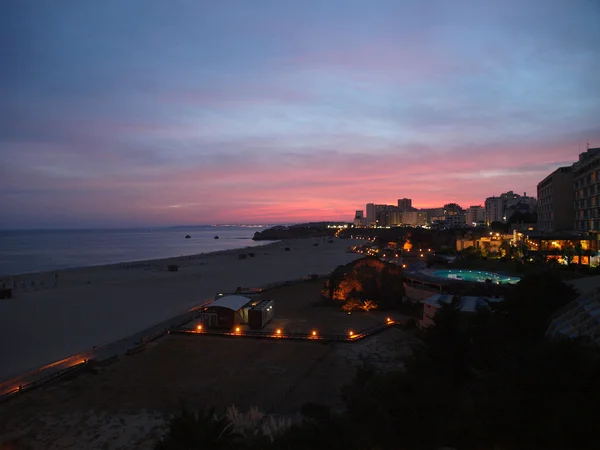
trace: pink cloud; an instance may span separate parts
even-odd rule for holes
[[[483,203],[486,197],[510,190],[536,195],[536,184],[558,166],[577,159],[577,148],[570,142],[558,142],[554,144],[540,144],[472,146],[455,149],[400,148],[375,155],[365,151],[348,154],[341,151],[298,151],[271,155],[254,152],[224,154],[201,165],[173,166],[150,165],[143,170],[122,171],[95,177],[37,172],[31,167],[10,172],[4,180],[6,210],[23,206],[41,216],[58,217],[84,216],[91,221],[112,217],[127,223],[186,224],[229,222],[289,222],[311,220],[349,220],[356,209],[363,209],[366,202],[395,203],[399,197],[411,197],[415,206],[432,207],[455,201],[465,207]],[[22,189],[24,177],[30,180],[26,188]]]

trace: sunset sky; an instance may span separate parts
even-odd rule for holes
[[[600,2],[596,0],[387,0],[298,0],[180,1],[3,0],[0,5],[0,228],[136,226],[178,224],[293,222],[312,220],[348,220],[368,202],[391,203],[408,196],[418,208],[457,202],[464,207],[483,204],[485,197],[509,190],[536,195],[536,184],[558,166],[572,163],[586,146],[600,147]]]

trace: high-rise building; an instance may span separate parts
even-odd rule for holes
[[[365,219],[363,214],[363,210],[356,210],[354,220],[354,226],[357,227],[361,227],[365,226]]]
[[[440,217],[445,216],[445,212],[446,210],[442,207],[438,207],[440,208],[425,208],[421,210],[427,213],[428,220],[430,222],[436,218]]]
[[[376,205],[372,203],[368,203],[367,205],[366,203],[366,226],[370,227],[376,224]]]
[[[464,210],[458,204],[454,203],[449,203],[444,205],[443,210],[444,208],[444,216],[464,214]]]
[[[490,197],[485,200],[485,221],[488,226],[495,221],[505,223],[509,219],[511,214],[517,211],[524,212],[534,212],[536,207],[537,202],[535,198],[527,197],[526,193],[522,196],[511,191],[502,194],[498,197]],[[508,210],[509,214],[507,217],[507,211]]]
[[[600,178],[600,148],[592,148],[579,155],[579,161],[573,164],[574,215],[574,229],[584,231],[600,231],[600,194],[599,190]]]
[[[394,227],[396,227],[402,225],[402,212],[400,208],[394,207],[395,208],[390,208],[388,212],[389,216],[389,226]]]
[[[428,221],[428,216],[426,211],[407,211],[402,213],[402,224],[412,226],[423,226],[427,225]]]
[[[388,205],[368,203],[366,206],[366,226],[370,227],[374,226],[378,226],[378,214],[385,210]]]
[[[493,222],[504,222],[504,200],[500,197],[490,197],[485,200],[485,223],[489,226]]]
[[[537,191],[538,201],[537,205],[538,219],[537,226],[540,231],[555,231],[572,229],[574,221],[573,194],[573,171],[571,166],[558,168],[537,185]]]
[[[485,211],[483,207],[479,205],[474,206],[470,206],[467,210],[466,217],[466,221],[467,225],[471,226],[475,226],[481,223],[484,223],[485,219]]]
[[[412,199],[404,198],[402,199],[398,199],[398,209],[402,212],[406,211],[410,211],[412,208]]]

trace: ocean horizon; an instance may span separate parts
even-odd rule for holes
[[[0,277],[29,273],[68,269],[183,256],[262,245],[271,241],[252,241],[254,233],[263,230],[269,226],[251,225],[201,225],[199,226],[177,226],[136,228],[70,229],[8,230],[0,230]],[[184,237],[190,235],[189,240]]]

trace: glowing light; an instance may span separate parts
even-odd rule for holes
[[[312,331],[312,336],[317,336],[317,332],[316,331]]]
[[[391,318],[387,317],[389,318],[386,319],[388,323],[391,322]]]
[[[240,331],[240,327],[236,327],[235,329],[236,330],[234,331],[239,333]]]
[[[406,264],[403,264],[402,267],[405,268],[406,268]]]
[[[349,335],[351,338],[355,336],[354,335],[353,331],[349,331]]]
[[[203,327],[202,325],[198,325],[197,328],[198,331],[202,331]]]
[[[281,329],[277,329],[276,331],[277,335],[281,335],[282,332]]]

